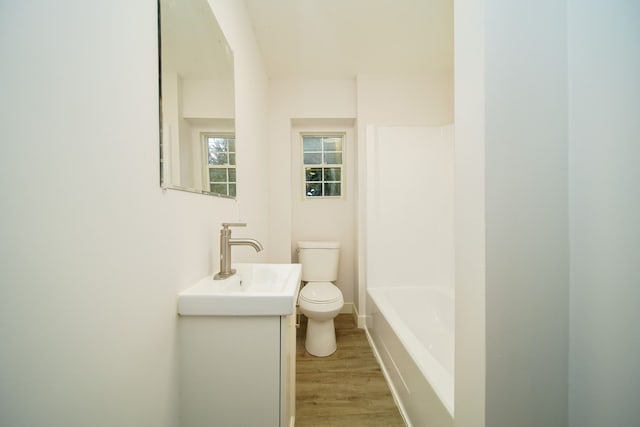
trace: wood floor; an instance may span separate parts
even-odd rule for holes
[[[340,426],[359,427],[371,426],[404,427],[405,424],[395,404],[379,366],[368,343],[364,330],[357,328],[353,316],[349,314],[341,314],[335,320],[338,351],[331,356],[320,358],[309,355],[304,348],[306,325],[304,321],[298,331],[297,339],[296,398],[296,427],[336,427]]]

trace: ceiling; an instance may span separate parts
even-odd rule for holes
[[[247,7],[269,76],[278,79],[329,79],[352,78],[359,74],[394,75],[417,75],[440,76],[453,73],[453,0],[244,0]]]

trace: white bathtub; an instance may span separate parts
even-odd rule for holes
[[[368,307],[367,334],[389,382],[398,405],[409,426],[452,426],[454,410],[454,290],[446,287],[404,286],[402,287],[377,287],[368,290]]]

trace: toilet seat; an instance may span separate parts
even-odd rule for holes
[[[300,292],[299,297],[302,300],[309,303],[318,304],[330,304],[342,300],[342,293],[332,282],[310,282],[305,285]]]

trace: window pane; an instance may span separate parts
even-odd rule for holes
[[[322,184],[320,183],[307,183],[306,186],[306,195],[309,197],[321,197],[322,195]]]
[[[208,161],[209,165],[223,165],[228,164],[228,156],[226,153],[222,153],[210,152],[209,153]]]
[[[310,181],[321,181],[322,179],[322,168],[307,168],[305,171],[305,181],[309,182]]]
[[[322,162],[322,153],[305,153],[304,156],[304,164],[321,164]]]
[[[233,138],[229,138],[228,141],[228,151],[233,152],[235,152],[235,139]]]
[[[210,187],[210,191],[214,193],[227,195],[227,185],[225,184],[211,184]]]
[[[315,137],[305,136],[307,137],[303,137],[303,150],[304,152],[313,151],[322,151],[322,138],[320,137]]]
[[[235,153],[229,153],[229,160],[228,164],[233,165],[237,164],[236,163],[236,157]]]
[[[325,164],[342,164],[342,153],[325,153]]]
[[[336,196],[341,196],[341,184],[339,183],[325,183],[324,186],[324,195],[325,197]]]
[[[229,191],[228,195],[231,196],[235,197],[236,195],[236,184],[230,184],[229,187]]]
[[[324,151],[342,151],[342,137],[325,137],[324,140]]]
[[[324,168],[324,181],[341,181],[341,169],[339,168]]]
[[[226,183],[227,181],[227,169],[209,169],[209,178],[210,182],[222,183]]]
[[[225,138],[213,137],[207,137],[208,147],[210,152],[213,151],[228,151],[227,148],[227,141]]]
[[[236,169],[234,168],[229,168],[228,170],[229,182],[236,182]]]

